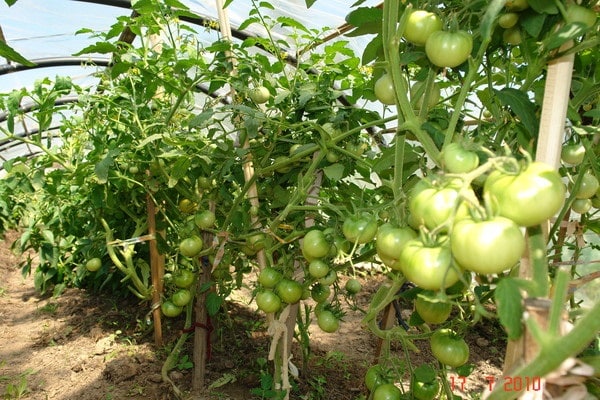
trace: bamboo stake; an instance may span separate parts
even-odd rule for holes
[[[564,133],[571,83],[574,60],[574,54],[571,53],[550,61],[548,66],[538,139],[536,154],[536,161],[541,161],[558,168],[560,164],[560,154]],[[521,339],[516,341],[509,341],[505,354],[504,373],[508,373],[522,361],[530,361],[538,352],[537,343]],[[523,259],[519,271],[519,277],[528,279],[532,277],[531,265],[528,259]],[[527,400],[542,400],[544,391],[540,391],[528,393]],[[560,48],[561,52],[567,50],[572,47],[573,43],[569,41]],[[524,394],[520,399],[525,399]],[[536,396],[531,397],[532,393]]]

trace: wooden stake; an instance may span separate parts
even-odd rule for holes
[[[148,233],[154,238],[149,241],[150,259],[152,289],[152,309],[154,328],[154,340],[156,346],[162,346],[163,342],[161,320],[161,312],[160,307],[163,290],[163,284],[165,257],[159,253],[157,244],[156,235],[161,234],[156,231],[156,208],[152,196],[147,195]]]

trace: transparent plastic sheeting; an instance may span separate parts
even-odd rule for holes
[[[27,59],[62,58],[71,56],[97,40],[88,34],[76,34],[80,29],[85,28],[95,31],[107,31],[117,20],[119,16],[131,15],[131,11],[125,8],[86,1],[66,0],[17,0],[15,4],[9,7],[4,0],[0,0],[0,27],[7,43]],[[312,7],[306,8],[305,0],[272,0],[275,10],[262,9],[263,14],[272,18],[283,16],[294,18],[310,29],[333,31],[344,23],[352,2],[347,0],[317,0]],[[31,88],[34,82],[45,77],[68,76],[79,86],[93,86],[97,81],[94,75],[100,67],[80,65],[72,65],[30,69],[0,75],[0,94],[21,88]],[[248,18],[252,5],[251,0],[235,0],[226,8],[233,30]],[[190,9],[200,17],[218,20],[217,0],[182,0]],[[15,143],[3,143],[0,136],[0,165],[4,160],[32,153],[25,145]],[[336,40],[347,40],[356,54],[361,54],[369,39],[363,37],[355,38],[342,36]],[[218,33],[199,27],[197,30],[199,42],[209,44],[218,39]],[[262,35],[266,33],[262,26],[254,24],[248,27],[246,33],[253,35]],[[284,40],[289,32],[282,30],[270,33]],[[379,4],[380,0],[367,0],[361,5],[366,6]],[[34,127],[27,127],[25,122],[15,134],[30,130]],[[99,55],[99,57],[108,59],[108,55]],[[0,69],[2,64],[6,60],[0,60]],[[5,128],[7,123],[0,121]],[[51,141],[56,144],[57,138]]]

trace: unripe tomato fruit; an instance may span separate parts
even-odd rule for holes
[[[508,10],[513,11],[522,11],[530,7],[529,6],[528,0],[508,0],[505,4],[505,6]]]
[[[215,223],[216,219],[215,214],[209,210],[205,210],[196,214],[194,218],[195,225],[200,229],[203,230],[209,229],[213,227]]]
[[[470,172],[479,166],[479,159],[477,153],[466,149],[461,144],[452,142],[443,148],[442,155],[442,166],[447,172],[458,174]]]
[[[185,198],[179,201],[178,207],[181,212],[186,214],[190,214],[195,211],[195,210],[197,206],[192,200]]]
[[[101,268],[102,264],[101,259],[96,257],[97,258],[92,258],[87,261],[85,265],[86,269],[91,272],[95,272],[99,270]]]
[[[378,229],[378,224],[376,219],[370,215],[361,215],[357,216],[351,215],[346,218],[342,226],[342,232],[345,238],[351,243],[363,244],[369,242],[374,239]]]
[[[418,46],[424,46],[431,33],[441,30],[443,25],[441,19],[436,14],[423,10],[415,10],[411,12],[406,23],[406,27],[403,36],[407,41]]]
[[[578,199],[588,199],[594,196],[596,192],[600,187],[600,185],[596,177],[592,174],[588,172],[585,172],[582,178],[578,189],[574,196]],[[575,182],[579,177],[574,177]]]
[[[514,27],[517,23],[519,19],[519,17],[518,13],[510,12],[500,15],[500,16],[498,20],[498,25],[502,28],[504,29],[508,29]]]
[[[521,259],[526,247],[526,242],[520,227],[510,219],[502,217],[494,217],[488,220],[476,221],[470,218],[460,220],[454,224],[450,238],[452,253],[458,264],[465,269],[481,274],[492,274],[499,273],[513,267]]]
[[[345,288],[348,293],[348,294],[353,295],[357,294],[362,288],[361,282],[354,278],[350,278],[347,282],[346,281]]]
[[[265,267],[259,274],[258,281],[263,287],[268,288],[273,288],[281,281],[283,277],[281,272],[272,267]]]
[[[373,393],[373,400],[401,400],[401,393],[400,389],[395,386],[394,384],[390,383],[385,383],[377,387],[376,387]]]
[[[292,279],[284,278],[276,285],[275,290],[280,299],[284,302],[288,304],[294,304],[300,301],[302,297],[304,291],[302,285],[298,282]]]
[[[180,242],[179,249],[180,254],[186,257],[190,257],[191,258],[197,256],[201,252],[203,245],[202,239],[198,236],[193,236],[188,238],[184,239]]]
[[[182,288],[187,288],[191,286],[194,280],[194,274],[192,271],[185,269],[179,269],[173,276],[173,282],[177,287]]]
[[[458,31],[454,32],[444,31],[435,31],[429,37],[425,45],[425,51],[427,56],[431,63],[439,67],[455,67],[466,61],[471,53],[473,46],[473,40],[471,35],[465,31]]]
[[[378,100],[383,104],[388,105],[394,105],[396,102],[395,97],[395,93],[392,79],[390,74],[384,74],[375,82],[374,89],[375,95]]]
[[[322,231],[317,229],[313,229],[306,233],[303,239],[302,244],[302,253],[309,262],[315,259],[321,258],[327,256],[330,251],[331,245]]]
[[[561,208],[564,202],[566,190],[559,173],[554,168],[542,162],[532,162],[519,172],[511,173],[496,170],[489,175],[484,184],[484,196],[489,196],[492,208],[501,216],[511,219],[519,225],[526,227],[540,224],[555,215]]]
[[[330,269],[328,264],[325,262],[319,259],[314,259],[316,260],[312,260],[309,264],[309,272],[310,276],[316,279],[319,279],[324,277],[328,274]]]
[[[447,320],[452,310],[452,305],[449,303],[431,301],[419,295],[414,301],[415,309],[423,321],[429,324],[441,324]],[[424,293],[428,296],[432,296],[433,292],[427,291]]]
[[[581,144],[567,144],[562,147],[561,152],[561,159],[564,163],[572,165],[578,165],[582,163],[584,159],[585,155],[585,147]]]
[[[593,204],[591,199],[587,198],[588,199],[575,199],[572,204],[571,206],[572,210],[580,214],[582,214],[586,213],[591,209]]]
[[[266,313],[273,313],[278,311],[281,307],[281,299],[274,292],[269,290],[265,290],[258,293],[256,297],[256,302],[258,309]]]
[[[423,289],[432,290],[437,290],[451,286],[459,280],[462,273],[452,257],[450,246],[446,243],[432,246],[428,246],[418,239],[412,239],[403,248],[400,254],[399,263],[402,273],[407,279]]]
[[[183,311],[183,307],[176,306],[171,300],[165,300],[161,305],[161,310],[163,314],[167,317],[175,317],[179,316],[182,312]]]
[[[270,96],[270,93],[268,89],[263,86],[259,86],[254,88],[250,89],[249,94],[249,96],[254,103],[261,104],[265,103],[269,100]]]
[[[437,360],[444,364],[455,368],[465,364],[468,360],[469,356],[469,348],[466,342],[453,331],[450,329],[440,329],[433,333],[430,342],[432,353]]]
[[[171,296],[171,300],[173,304],[179,307],[182,307],[188,304],[191,300],[192,296],[190,291],[182,288],[178,290]]]
[[[339,321],[337,317],[331,311],[327,310],[322,310],[317,316],[317,323],[320,329],[328,333],[333,333],[339,329]]]

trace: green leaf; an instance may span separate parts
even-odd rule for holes
[[[529,0],[528,3],[532,9],[541,14],[543,13],[548,14],[557,14],[559,11],[556,5],[553,1],[543,0]]]
[[[9,6],[11,6],[15,4],[17,0],[5,0],[6,4]]]
[[[519,338],[522,334],[522,325],[521,318],[523,313],[522,300],[518,284],[512,278],[504,278],[498,282],[494,295],[497,307],[498,315],[501,323],[507,332],[509,339],[514,340]]]
[[[586,24],[579,22],[574,23],[570,23],[563,26],[548,38],[542,42],[542,46],[547,50],[552,50],[558,48],[567,42],[584,34],[587,29]]]
[[[344,165],[339,163],[335,163],[323,168],[323,170],[327,178],[328,178],[335,181],[339,181],[343,176],[344,169]]]
[[[435,381],[437,375],[435,370],[428,364],[422,364],[415,368],[413,372],[415,378],[418,382],[429,383]]]
[[[317,1],[315,0],[305,0],[306,7],[309,8]]]
[[[481,32],[481,36],[485,39],[491,38],[495,25],[496,18],[504,8],[505,0],[493,0],[488,6],[486,12],[482,18],[480,28]]]
[[[544,28],[544,26],[547,16],[546,14],[531,13],[527,13],[526,15],[520,18],[519,22],[523,29],[532,37],[537,38],[540,34]]]
[[[494,92],[497,97],[504,106],[508,106],[516,115],[520,120],[523,126],[532,138],[537,135],[538,125],[536,115],[536,107],[529,99],[526,93],[520,90],[512,88],[505,88],[501,90],[494,90]]]
[[[223,298],[219,296],[219,295],[212,291],[211,291],[207,293],[206,298],[206,303],[207,313],[211,316],[212,316],[216,315],[220,308],[223,302]]]
[[[86,47],[78,52],[74,54],[76,56],[93,53],[107,54],[110,53],[117,52],[118,48],[114,44],[107,42],[97,42],[97,43]]]
[[[3,41],[0,41],[0,56],[12,61],[14,61],[25,66],[32,67],[36,65],[36,64],[28,60]]]
[[[383,18],[383,11],[381,8],[373,7],[361,7],[354,10],[347,15],[345,19],[347,23],[353,26],[358,27],[370,23],[377,22],[381,25]]]

